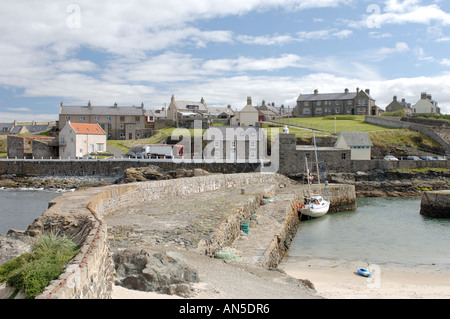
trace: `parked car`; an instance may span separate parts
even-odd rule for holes
[[[384,157],[384,160],[393,161],[398,161],[398,160],[395,156],[389,155],[388,155]]]
[[[135,158],[136,157],[136,153],[132,152],[130,152],[124,155],[126,156],[124,157],[129,158]]]
[[[444,157],[438,156],[434,158],[436,159],[434,160],[440,160],[441,161],[446,160]]]
[[[422,159],[417,156],[408,156],[407,155],[406,160],[412,160],[419,161]]]
[[[91,155],[85,155],[81,157],[83,158],[81,159],[95,159],[97,158]]]
[[[424,160],[436,160],[431,156],[422,156],[421,159]]]
[[[144,153],[136,153],[135,158],[138,159],[144,159],[146,158],[146,154]]]

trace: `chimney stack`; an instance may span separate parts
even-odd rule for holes
[[[314,91],[314,95],[318,95],[319,92],[318,89],[315,89]]]
[[[250,96],[248,97],[247,98],[247,105],[252,105],[252,100]]]

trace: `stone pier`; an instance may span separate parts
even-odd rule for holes
[[[446,190],[442,191],[427,191],[423,193],[421,203],[421,207],[420,214],[425,216],[437,218],[450,218],[450,190]]]

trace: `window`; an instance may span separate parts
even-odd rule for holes
[[[346,153],[342,153],[341,159],[344,160],[346,159]]]
[[[135,117],[135,121],[138,122],[140,121],[140,117],[136,116],[138,117]]]
[[[101,143],[97,144],[97,151],[99,152],[103,152],[104,150],[104,144],[99,144]]]
[[[106,119],[108,120],[106,121],[111,121],[111,117],[109,116],[108,115]]]
[[[315,111],[316,114],[322,114],[322,108],[317,108]]]
[[[80,119],[81,121],[85,121],[86,119],[86,117],[85,116],[81,116]]]
[[[215,148],[219,148],[220,146],[220,141],[214,141],[214,146]]]
[[[61,137],[60,140],[60,144],[65,144],[65,140],[64,137]]]
[[[99,121],[99,117],[97,116],[95,116],[94,119],[95,121]]]
[[[124,116],[120,116],[120,120],[121,122],[125,121],[125,117]]]
[[[70,120],[70,116],[65,116],[65,120],[67,121]]]
[[[231,147],[232,149],[236,148],[236,141],[231,141]]]
[[[309,108],[305,108],[303,112],[305,115],[309,115],[310,113],[310,109]]]
[[[120,133],[120,137],[121,139],[124,138],[124,133]]]
[[[124,129],[124,125],[122,124],[120,124],[120,129],[123,130]]]
[[[317,106],[321,106],[321,101],[317,101],[317,105],[316,103]]]
[[[256,148],[256,141],[250,141],[250,148],[252,149]]]
[[[339,113],[340,112],[340,108],[338,106],[336,109],[336,113]]]

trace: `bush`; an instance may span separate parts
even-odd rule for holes
[[[47,287],[51,281],[57,279],[64,269],[67,264],[79,251],[79,247],[66,237],[59,237],[55,234],[51,233],[52,234],[40,235],[32,246],[31,253],[23,254],[16,259],[12,259],[0,266],[0,282],[6,281],[8,285],[15,287],[15,292],[12,297],[21,291],[25,293],[27,299],[33,299]]]

